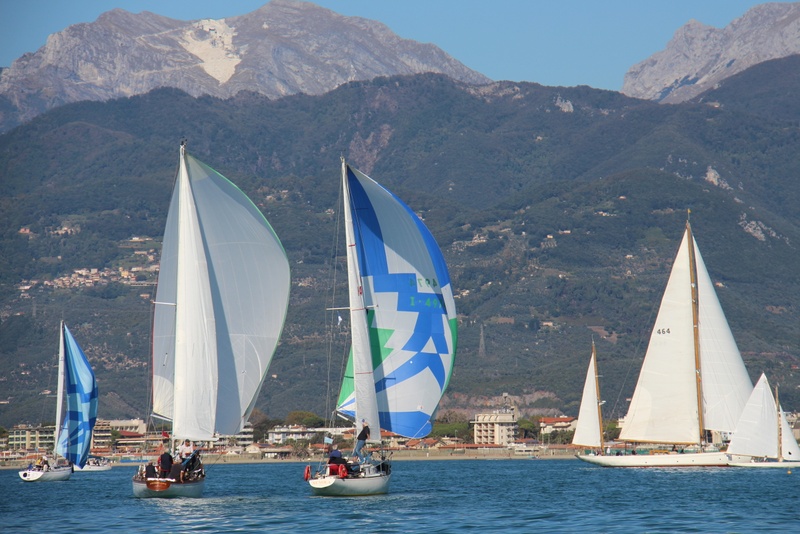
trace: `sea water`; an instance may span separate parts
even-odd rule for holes
[[[69,481],[37,483],[21,482],[15,470],[0,470],[0,532],[267,532],[490,532],[788,532],[800,529],[800,470],[716,468],[658,469],[613,469],[597,467],[575,460],[517,460],[395,461],[389,495],[353,498],[313,497],[303,477],[304,463],[210,464],[203,499],[137,499],[132,496],[131,479],[136,467],[118,466],[109,471],[74,473]]]

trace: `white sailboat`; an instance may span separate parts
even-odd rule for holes
[[[371,429],[370,443],[381,444],[381,429],[407,437],[420,438],[430,433],[438,405],[450,379],[455,358],[457,335],[457,318],[448,269],[441,252],[433,237],[417,215],[394,194],[342,160],[342,176],[347,246],[347,259],[352,348],[336,411],[354,421],[366,421]],[[355,473],[332,466],[323,465],[313,474],[310,466],[306,466],[306,477],[314,495],[333,496],[375,495],[388,492],[391,470],[390,460],[382,454],[380,459],[361,463]]]
[[[283,328],[287,310],[290,286],[290,268],[284,249],[269,223],[248,197],[223,176],[188,154],[181,144],[178,175],[171,202],[163,241],[153,326],[153,416],[172,423],[172,439],[208,442],[217,434],[234,435],[241,430],[251,414]],[[144,470],[133,477],[133,492],[135,497],[201,497],[206,472],[199,466],[191,470],[185,481],[147,476]]]
[[[75,473],[82,472],[95,472],[108,471],[112,469],[112,463],[107,458],[97,457],[90,457],[87,461],[85,465],[81,467],[77,465],[73,465]]]
[[[738,422],[734,435],[727,450],[730,466],[741,467],[760,467],[791,468],[800,465],[800,449],[777,398],[777,393],[773,396],[766,376],[762,374],[751,394]],[[750,461],[739,461],[741,456],[745,457]]]
[[[727,456],[711,444],[706,436],[712,431],[732,433],[752,389],[752,385],[687,220],[684,236],[677,254],[650,339],[639,378],[620,436],[620,440],[632,443],[665,444],[667,448],[655,449],[649,454],[636,454],[616,456],[578,456],[581,460],[608,467],[727,466]]]
[[[600,399],[599,376],[597,369],[596,350],[594,342],[592,342],[592,351],[583,391],[576,429],[572,441],[573,445],[591,448],[595,451],[593,455],[602,454],[604,446],[603,431],[602,405],[604,402]]]
[[[95,377],[87,358],[63,321],[60,326],[59,344],[58,387],[54,443],[56,444],[53,465],[38,465],[19,472],[20,478],[26,482],[68,480],[73,472],[73,466],[82,467],[86,464],[91,443],[92,433],[96,421],[98,402],[98,393]],[[69,465],[57,465],[58,456],[65,458]],[[62,415],[65,398],[67,402],[66,413]]]

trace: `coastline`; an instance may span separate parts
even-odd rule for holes
[[[393,461],[407,461],[411,460],[434,461],[486,460],[567,460],[574,459],[578,450],[558,449],[551,449],[542,451],[536,456],[515,454],[511,451],[505,450],[480,449],[456,453],[433,449],[429,450],[415,450],[391,451]],[[211,466],[218,464],[306,463],[312,463],[322,461],[321,457],[317,455],[302,459],[293,457],[284,459],[270,458],[259,458],[257,454],[210,454],[204,456],[204,465]],[[0,461],[0,469],[23,469],[28,465],[29,461],[14,460]],[[136,467],[147,462],[120,462],[115,460],[111,468],[128,467]]]

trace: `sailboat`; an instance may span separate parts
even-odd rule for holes
[[[101,457],[89,457],[89,458],[84,466],[78,466],[77,464],[73,466],[75,473],[82,472],[93,472],[108,471],[112,469],[112,463],[107,458]]]
[[[54,441],[56,445],[52,466],[47,465],[33,466],[18,473],[23,481],[52,481],[69,479],[73,471],[73,465],[83,467],[87,461],[97,414],[98,402],[98,392],[95,377],[87,358],[67,327],[62,321],[60,327],[59,344],[58,385],[55,432]],[[57,456],[65,458],[69,465],[57,465]],[[67,402],[66,413],[62,423],[63,401],[66,397]]]
[[[768,467],[789,468],[800,465],[800,449],[778,400],[778,395],[773,396],[766,376],[762,374],[751,394],[738,422],[735,432],[730,442],[727,452],[730,459],[729,465],[737,467]],[[741,456],[745,457],[750,461],[739,461]]]
[[[187,153],[185,144],[181,144],[178,173],[169,209],[163,242],[154,314],[152,354],[153,374],[153,417],[171,423],[173,439],[209,442],[218,434],[233,435],[241,431],[253,409],[281,334],[286,316],[290,286],[290,270],[286,253],[271,226],[251,200],[225,177]],[[201,497],[205,482],[205,472],[198,459],[185,481],[151,476],[144,469],[133,477],[134,497]]]
[[[573,445],[592,448],[601,454],[604,446],[603,430],[602,406],[604,402],[600,400],[599,379],[597,367],[595,342],[592,342],[592,351],[585,381],[578,418],[577,426],[572,441]]]
[[[371,430],[369,443],[381,444],[381,430],[412,438],[422,438],[430,433],[437,408],[450,379],[455,358],[457,339],[457,319],[449,273],[441,251],[430,232],[417,215],[395,195],[372,179],[349,165],[342,159],[341,171],[346,232],[349,303],[352,348],[337,405],[337,413],[353,421],[366,421]],[[388,492],[391,475],[390,459],[382,453],[380,459],[360,463],[356,471],[323,465],[313,474],[307,465],[305,477],[315,495],[334,496],[374,495]]]
[[[684,234],[664,293],[636,387],[619,439],[631,443],[663,444],[669,447],[650,450],[648,454],[609,456],[579,455],[580,460],[609,467],[727,466],[727,456],[708,441],[707,436],[711,431],[732,433],[753,386],[750,380],[687,220]]]

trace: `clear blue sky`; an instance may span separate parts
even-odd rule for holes
[[[598,88],[620,90],[625,73],[631,66],[662,50],[678,28],[693,19],[720,29],[760,2],[752,0],[315,0],[315,4],[348,16],[358,16],[382,22],[403,38],[435,44],[467,66],[495,80],[530,81],[553,86],[587,85]],[[117,7],[136,13],[147,11],[182,20],[231,17],[251,12],[266,4],[264,0],[0,0],[0,66],[9,66],[13,60],[44,45],[47,36],[72,24],[94,21],[102,13]]]

